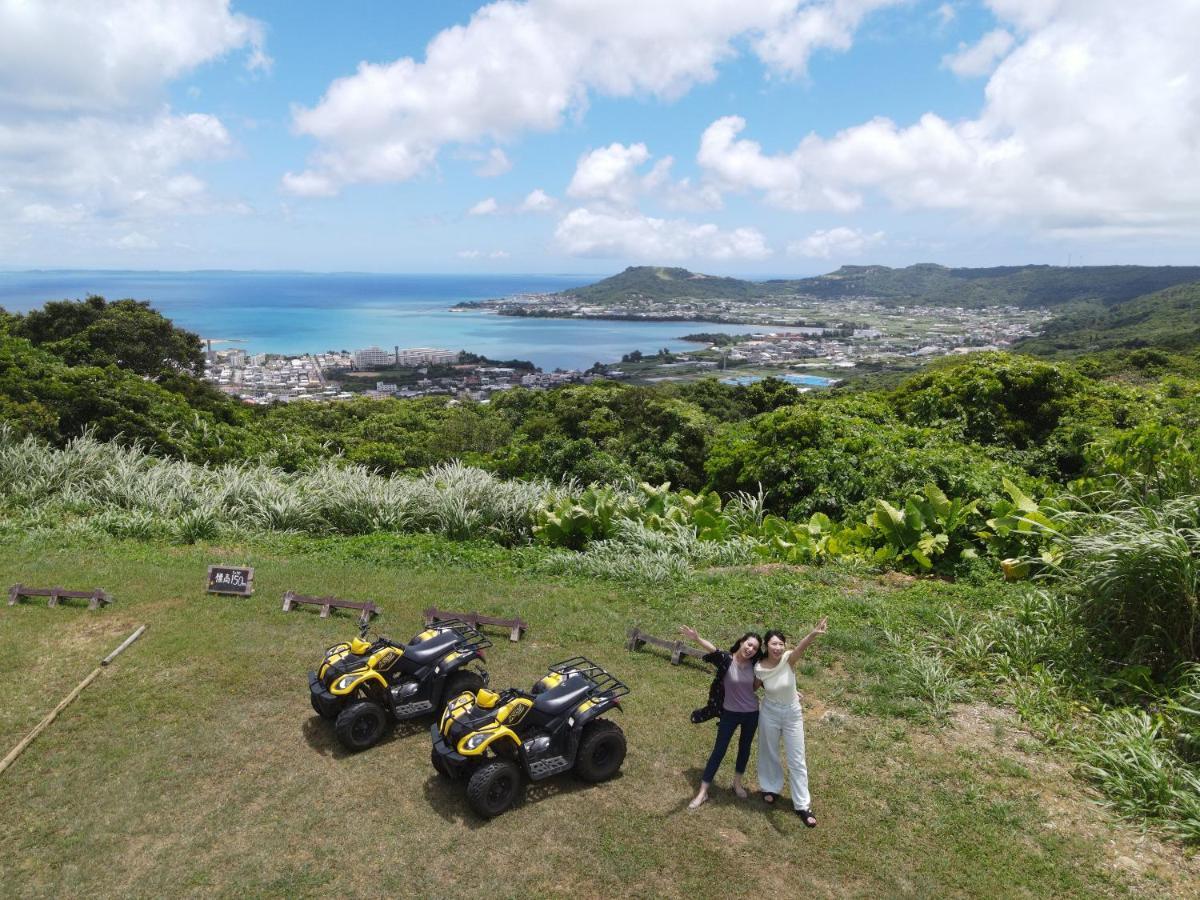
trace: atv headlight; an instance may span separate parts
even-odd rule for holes
[[[465,749],[469,751],[476,749],[488,739],[489,735],[485,733],[475,733],[468,737],[465,744]]]
[[[354,684],[357,679],[357,675],[347,675],[339,679],[336,683],[335,687],[339,690],[347,690]]]

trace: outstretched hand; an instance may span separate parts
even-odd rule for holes
[[[826,615],[813,627],[813,633],[818,634],[823,634],[827,633],[827,627],[828,619]]]
[[[699,640],[699,635],[695,628],[690,626],[680,626],[679,632],[693,641]]]

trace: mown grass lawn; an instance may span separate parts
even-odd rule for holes
[[[539,572],[536,554],[423,538],[265,539],[240,546],[185,547],[61,537],[12,543],[0,549],[0,582],[107,588],[118,600],[109,610],[49,609],[38,599],[0,609],[0,753],[6,752],[136,625],[149,623],[148,633],[99,678],[0,778],[0,892],[7,896],[582,896],[1015,896],[1194,895],[1200,882],[1183,854],[1108,817],[1054,759],[1022,736],[1010,719],[978,706],[944,726],[933,723],[895,686],[881,629],[920,631],[947,605],[983,609],[1003,590],[859,575],[831,569],[722,571],[664,585],[588,581]],[[628,734],[629,756],[618,780],[586,787],[564,776],[531,788],[518,808],[489,823],[473,818],[460,785],[437,778],[429,762],[428,722],[398,728],[380,747],[347,756],[309,706],[305,676],[327,645],[355,633],[353,617],[280,611],[280,595],[288,589],[374,600],[384,609],[377,630],[407,640],[427,605],[523,616],[533,628],[518,645],[496,632],[488,660],[494,686],[529,686],[550,662],[581,653],[607,666],[633,689],[618,720]],[[704,702],[709,676],[698,666],[673,667],[657,652],[624,650],[625,631],[634,623],[661,634],[686,621],[720,643],[749,626],[783,627],[792,636],[822,613],[830,616],[830,635],[811,652],[802,677],[817,830],[806,830],[788,810],[735,799],[727,790],[732,756],[719,775],[713,803],[687,811],[714,729],[690,724],[687,713]],[[256,566],[256,595],[248,599],[205,595],[205,566],[218,561]]]

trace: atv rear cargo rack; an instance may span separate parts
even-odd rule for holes
[[[469,623],[460,619],[447,619],[434,622],[429,628],[444,629],[452,629],[460,635],[460,640],[455,644],[456,648],[475,650],[485,649],[493,646],[489,638],[483,634],[475,627]]]
[[[629,694],[631,689],[601,666],[582,656],[577,656],[549,666],[547,670],[565,676],[569,672],[574,672],[582,675],[592,682],[595,687],[589,692],[589,696],[607,695],[615,699]]]

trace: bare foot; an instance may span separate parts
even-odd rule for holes
[[[695,810],[708,800],[707,791],[701,791],[696,796],[688,805],[688,810]]]
[[[748,791],[739,783],[734,783],[733,788],[734,792],[739,799],[746,799],[748,796]]]

